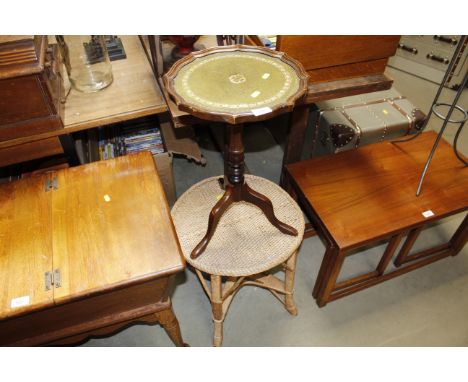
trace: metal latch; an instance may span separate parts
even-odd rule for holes
[[[46,192],[51,190],[54,189],[58,189],[58,180],[57,176],[53,175],[55,176],[47,177],[47,179],[45,181],[45,190]]]
[[[51,289],[53,284],[54,285],[56,289],[61,287],[61,276],[60,269],[56,269],[53,273],[51,272],[45,272],[45,290],[47,291]]]

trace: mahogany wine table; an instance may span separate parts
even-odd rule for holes
[[[171,275],[184,270],[184,263],[163,188],[150,153],[144,152],[114,159],[47,173],[0,185],[0,325],[0,345],[18,345],[69,344],[79,342],[91,336],[108,334],[133,322],[160,323],[176,345],[184,346],[177,320],[173,312],[168,294],[168,285]]]
[[[458,161],[450,145],[442,140],[429,169],[422,193],[419,197],[415,196],[420,174],[436,136],[436,132],[425,132],[417,139],[403,143],[384,142],[337,154],[286,165],[286,174],[295,193],[320,234],[328,244],[313,291],[319,306],[324,306],[327,302],[340,298],[446,257],[458,254],[466,243],[468,236],[468,217],[466,216],[449,242],[414,254],[409,253],[418,236],[424,227],[446,217],[468,210],[468,168]],[[336,282],[346,256],[351,251],[376,243],[382,240],[389,240],[388,245],[376,269],[368,273],[344,281]],[[401,240],[406,233],[407,237],[394,259],[396,269],[385,272]]]
[[[224,178],[219,182],[225,191],[219,202],[213,208],[209,217],[206,234],[190,254],[193,260],[203,253],[215,231],[221,217],[231,204],[235,202],[245,201],[255,205],[261,209],[272,225],[284,234],[298,236],[297,230],[281,221],[276,217],[272,203],[268,198],[251,188],[244,180],[244,148],[242,140],[242,123],[261,121],[292,110],[296,101],[307,92],[307,75],[299,62],[282,53],[263,48],[240,45],[235,45],[208,49],[192,53],[175,63],[164,77],[166,88],[180,110],[185,111],[201,119],[226,123],[224,149],[225,163]]]

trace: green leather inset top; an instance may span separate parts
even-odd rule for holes
[[[217,52],[198,58],[182,67],[174,81],[174,87],[177,92],[186,102],[206,111],[216,113],[228,113],[237,114],[263,108],[271,108],[286,103],[287,99],[298,91],[299,85],[299,79],[294,69],[289,65],[281,60],[262,53],[236,51],[238,52]]]

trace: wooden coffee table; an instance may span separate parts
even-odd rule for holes
[[[145,152],[48,173],[0,185],[0,291],[0,345],[18,345],[69,344],[81,341],[91,336],[109,334],[133,322],[160,323],[177,346],[183,344],[178,322],[173,312],[168,291],[169,278],[184,269],[184,263],[163,189],[151,153]]]
[[[404,143],[395,144],[384,142],[354,150],[288,165],[286,173],[292,188],[320,234],[328,244],[313,292],[319,306],[324,306],[327,302],[343,297],[446,257],[457,255],[468,239],[468,219],[467,215],[449,242],[414,254],[408,254],[422,229],[429,224],[468,209],[468,168],[457,160],[450,145],[442,140],[429,170],[423,191],[419,197],[415,195],[421,170],[436,137],[436,132],[426,132],[417,139]],[[351,251],[376,243],[382,240],[390,241],[377,267],[374,271],[337,283],[337,279],[346,256]],[[408,232],[407,238],[393,261],[397,269],[387,272],[386,270],[402,238]]]

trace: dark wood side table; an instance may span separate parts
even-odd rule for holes
[[[0,345],[17,345],[72,344],[92,336],[110,333],[132,322],[160,323],[176,345],[184,345],[177,320],[172,310],[168,287],[170,276],[184,269],[184,262],[172,222],[169,207],[151,153],[145,152],[48,173],[0,185],[0,291]]]
[[[191,253],[191,258],[195,259],[204,251],[215,231],[220,218],[233,202],[245,201],[255,205],[261,209],[271,223],[283,233],[296,236],[297,230],[277,219],[272,203],[268,198],[254,190],[244,181],[244,148],[242,140],[242,123],[261,121],[292,110],[296,101],[306,94],[308,77],[300,63],[284,54],[264,48],[238,45],[207,49],[192,53],[175,63],[164,77],[166,88],[179,108],[201,119],[226,123],[224,148],[225,164],[223,184],[225,191],[222,197],[212,210],[210,215],[206,234]]]
[[[468,168],[458,161],[448,143],[442,140],[438,152],[431,165],[422,194],[417,198],[415,194],[421,170],[436,137],[435,131],[422,134],[419,138],[408,142],[395,144],[384,142],[337,154],[300,162],[286,166],[286,174],[292,187],[291,192],[296,193],[303,207],[327,244],[326,250],[313,292],[319,306],[323,306],[332,301],[449,256],[454,256],[461,251],[468,238],[468,217],[466,216],[449,242],[414,254],[409,253],[422,229],[431,223],[467,210],[468,206]],[[388,245],[376,269],[344,281],[336,282],[346,256],[349,252],[382,240],[389,240]],[[402,238],[407,233],[407,238],[394,259],[396,269],[385,272]]]

